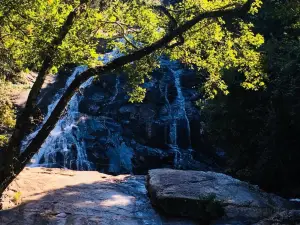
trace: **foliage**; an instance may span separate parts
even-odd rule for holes
[[[225,149],[229,157],[229,172],[237,175],[242,178],[261,184],[263,188],[272,191],[280,191],[284,194],[291,194],[291,188],[299,185],[297,181],[297,173],[300,169],[298,165],[300,141],[297,135],[300,130],[299,123],[300,103],[300,79],[299,75],[300,69],[300,59],[299,55],[300,49],[299,25],[300,5],[296,0],[287,1],[278,1],[265,1],[258,18],[252,20],[256,30],[262,33],[267,37],[266,42],[262,47],[265,52],[265,67],[268,74],[267,89],[254,93],[238,87],[242,75],[230,72],[227,77],[231,94],[226,97],[219,95],[213,100],[205,104],[202,103],[203,111],[203,117],[205,121],[207,134],[209,138],[216,146]],[[228,79],[232,77],[237,79]]]
[[[22,193],[18,191],[19,192],[16,192],[13,196],[13,197],[12,201],[17,205],[21,203]]]
[[[129,1],[114,0],[104,4],[103,1],[95,1],[88,5],[85,13],[77,18],[73,27],[59,48],[54,60],[54,66],[50,72],[55,73],[59,67],[67,63],[87,64],[91,67],[102,64],[98,59],[102,55],[95,50],[101,38],[106,40],[111,48],[118,48],[124,54],[131,52],[142,46],[149,45],[163,36],[169,29],[169,18],[154,7],[160,2],[139,0]],[[180,60],[200,70],[206,70],[209,75],[204,88],[208,97],[212,98],[221,90],[224,94],[228,94],[228,88],[222,77],[225,70],[233,68],[245,74],[245,79],[241,85],[247,89],[256,90],[263,86],[265,77],[262,68],[262,56],[257,50],[264,41],[261,35],[253,33],[253,24],[238,20],[228,21],[220,19],[205,19],[186,34],[184,44],[173,49],[159,52],[151,58],[158,60],[159,55],[167,54],[174,60]],[[0,31],[1,42],[0,53],[9,56],[9,62],[2,64],[1,70],[20,71],[28,69],[38,70],[47,51],[48,46],[57,34],[59,29],[69,13],[79,4],[79,0],[72,1],[60,0],[39,1],[22,0],[23,4],[12,4],[9,0],[5,0],[0,9],[0,16],[5,14]],[[245,0],[208,1],[204,0],[194,1],[188,0],[170,7],[173,16],[180,24],[202,12],[215,10],[221,8],[232,8],[244,3]],[[143,99],[144,92],[139,86],[144,79],[146,74],[156,67],[144,60],[143,62],[138,62],[139,66],[127,66],[127,71],[132,71],[133,85],[133,91],[131,101],[139,101]],[[262,1],[256,0],[250,13],[256,13]],[[236,28],[232,32],[228,27],[233,23]],[[9,4],[11,5],[9,12],[6,11]],[[102,5],[99,9],[96,5]]]
[[[13,105],[12,103],[9,95],[13,89],[14,88],[12,84],[8,82],[5,82],[0,80],[0,93],[1,97],[0,102],[0,127],[6,126],[5,127],[13,128],[15,124],[15,119]]]
[[[223,78],[225,72],[230,69],[234,69],[245,75],[245,79],[240,83],[245,89],[257,90],[264,85],[265,73],[263,72],[262,55],[258,50],[260,46],[264,43],[264,39],[262,35],[253,33],[252,29],[255,26],[251,23],[246,23],[238,19],[226,21],[226,19],[219,18],[217,19],[205,19],[199,23],[184,35],[185,40],[184,44],[173,49],[169,53],[171,59],[178,59],[190,65],[192,65],[200,71],[205,70],[209,74],[203,88],[208,98],[214,98],[220,90],[226,96],[229,92],[228,87]],[[177,11],[182,11],[180,14],[176,15],[177,19],[181,23],[193,17],[199,12],[211,11],[244,1],[221,1],[217,0],[213,1],[202,0],[200,1],[185,1],[174,8]],[[256,1],[252,13],[256,12],[262,1]],[[185,7],[192,10],[186,11]],[[231,25],[235,28],[230,30]]]
[[[2,80],[0,80],[0,97],[1,95],[0,104],[0,147],[6,144],[8,140],[7,132],[14,127],[15,123],[15,113],[13,104],[11,100],[11,95],[16,88],[14,85],[9,82],[6,82]]]

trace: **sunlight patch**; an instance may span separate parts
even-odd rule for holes
[[[100,205],[105,207],[120,206],[126,206],[132,203],[132,202],[134,198],[135,197],[129,196],[118,195],[114,195],[109,199],[101,202]]]

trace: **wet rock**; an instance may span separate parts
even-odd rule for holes
[[[291,207],[291,204],[286,200],[272,194],[265,193],[257,187],[233,178],[227,175],[213,172],[191,171],[184,171],[164,169],[149,170],[148,181],[148,189],[152,204],[166,213],[172,215],[185,216],[204,220],[221,219],[224,221],[234,220],[246,224],[252,224],[283,210]]]

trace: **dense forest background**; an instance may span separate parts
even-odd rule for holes
[[[298,175],[300,168],[300,141],[299,137],[300,127],[300,73],[300,6],[298,1],[281,1],[265,0],[258,16],[250,19],[254,23],[256,31],[262,34],[265,38],[265,42],[261,49],[265,57],[265,69],[268,75],[268,81],[265,89],[257,92],[248,91],[240,87],[240,82],[243,78],[241,74],[232,75],[232,72],[227,72],[230,93],[228,96],[220,95],[203,106],[203,119],[206,126],[206,134],[215,147],[222,147],[228,155],[228,172],[240,178],[254,182],[269,191],[279,191],[283,193],[298,193],[299,183]]]
[[[298,136],[300,129],[300,79],[299,75],[300,69],[300,5],[298,0],[265,0],[258,14],[248,16],[247,20],[254,25],[254,31],[263,35],[266,42],[258,49],[264,56],[264,67],[267,77],[265,88],[256,91],[244,89],[241,84],[245,79],[242,73],[232,70],[224,71],[225,75],[224,79],[229,86],[229,95],[220,92],[212,99],[198,101],[201,112],[204,126],[204,137],[212,146],[212,151],[222,148],[226,154],[226,171],[244,180],[249,180],[267,190],[284,194],[291,193],[299,194],[300,184],[298,180],[298,172],[300,168],[300,140]],[[9,52],[0,46],[0,133],[0,145],[5,145],[14,126],[17,111],[12,101],[12,95],[18,89],[26,87],[27,83],[24,72],[20,73],[20,63],[11,57]],[[233,25],[226,28],[233,32],[238,32],[238,28]],[[105,8],[102,1],[94,3]],[[201,75],[204,79],[207,71],[203,71]],[[203,90],[203,84],[199,84],[199,89]],[[27,32],[31,32],[32,28],[28,27]]]

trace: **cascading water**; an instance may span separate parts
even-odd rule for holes
[[[80,170],[89,170],[93,169],[93,165],[89,161],[87,155],[85,144],[82,137],[82,131],[77,127],[87,119],[86,115],[79,113],[78,106],[83,97],[80,92],[73,96],[67,107],[65,115],[59,120],[54,129],[46,140],[37,154],[33,157],[31,167],[40,166],[53,167],[60,166]],[[48,111],[44,121],[40,127],[34,132],[27,136],[23,143],[23,149],[25,149],[33,138],[34,138],[51,114],[65,90],[72,83],[76,76],[83,72],[88,68],[85,66],[78,66],[74,71],[67,81],[64,89],[56,94],[53,100],[53,103],[48,106]],[[116,57],[120,56],[119,51],[115,49],[110,53],[105,54],[102,58],[99,58],[105,65]],[[91,85],[93,78],[91,78],[79,87],[80,91]],[[118,94],[118,84],[116,84],[116,92],[114,98],[116,98]],[[64,163],[59,165],[57,163],[57,158],[61,162],[62,157]]]
[[[175,155],[174,162],[175,167],[180,164],[181,158],[181,153],[177,143],[178,139],[178,121],[184,120],[186,126],[189,149],[191,148],[191,137],[190,123],[186,112],[186,108],[185,99],[182,92],[180,77],[184,71],[179,67],[179,64],[175,62],[171,62],[166,60],[161,60],[161,64],[167,67],[171,71],[172,76],[167,78],[166,80],[173,79],[177,94],[175,100],[170,104],[168,97],[168,81],[166,81],[164,92],[166,102],[169,115],[172,121],[169,126],[169,143],[170,148],[174,151]]]
[[[182,77],[186,75],[184,70],[179,63],[161,59],[161,65],[163,69],[162,80],[160,71],[153,76],[153,80],[146,82],[144,87],[148,90],[148,104],[143,105],[133,104],[127,105],[126,85],[121,82],[124,77],[118,75],[115,79],[111,76],[91,85],[93,79],[89,80],[80,87],[80,92],[73,96],[64,114],[39,151],[33,158],[31,166],[62,167],[80,170],[97,170],[115,174],[132,172],[135,165],[144,165],[148,157],[156,157],[159,151],[151,149],[145,146],[144,151],[140,149],[135,153],[137,143],[154,140],[153,145],[162,146],[167,146],[173,151],[161,152],[158,159],[151,162],[157,167],[158,160],[169,165],[167,154],[174,155],[174,166],[182,168],[189,154],[187,150],[191,147],[190,114],[191,104],[188,98],[190,92],[182,87]],[[81,66],[76,68],[65,84],[65,88],[61,89],[54,97],[51,105],[49,105],[45,121],[49,118],[58,101],[66,89],[72,82],[76,76],[84,71],[86,67]],[[120,55],[115,50],[111,56],[106,55],[100,59],[105,63]],[[35,136],[40,128],[27,137],[23,144],[25,148]],[[139,127],[145,127],[147,133],[139,134]],[[161,104],[161,95],[165,98],[165,103]],[[165,138],[159,135],[165,131]],[[156,92],[157,87],[161,88]]]
[[[90,162],[88,161],[84,143],[80,138],[81,137],[80,132],[77,127],[79,123],[84,122],[85,116],[79,113],[78,112],[78,105],[83,96],[79,92],[72,97],[72,98],[67,108],[67,112],[59,121],[43,145],[40,150],[33,158],[33,162],[32,166],[38,166],[42,165],[47,167],[56,165],[57,157],[63,157],[64,161],[64,167],[69,168],[75,168],[78,170],[89,170],[92,168]],[[66,86],[69,86],[72,81],[77,74],[81,73],[84,69],[81,67],[77,67],[72,75],[67,82]],[[80,89],[83,89],[91,84],[94,78],[91,78],[81,86]],[[48,112],[49,116],[57,103],[57,100],[51,105],[49,107]]]
[[[22,143],[22,147],[21,151],[22,151],[29,145],[31,141],[37,134],[48,119],[56,106],[61,97],[64,92],[69,86],[78,74],[79,74],[85,71],[88,68],[85,66],[80,66],[76,67],[72,74],[68,79],[64,88],[57,93],[56,94],[53,99],[52,104],[51,103],[48,107],[47,113],[42,124],[32,133],[25,138]],[[42,99],[39,99],[38,104],[39,104]]]
[[[116,76],[115,91],[115,92],[111,99],[110,100],[110,104],[114,102],[117,97],[119,93],[120,80],[119,76]]]
[[[184,119],[186,123],[188,140],[189,148],[191,145],[190,132],[190,124],[187,115],[185,107],[185,99],[182,93],[181,85],[180,80],[180,75],[181,75],[183,71],[179,69],[177,70],[175,70],[171,69],[172,72],[174,76],[176,91],[177,89],[177,96],[173,105],[174,106],[179,108],[174,112],[178,111],[176,112],[178,113],[174,114],[175,118],[174,121],[176,121],[178,119]]]

